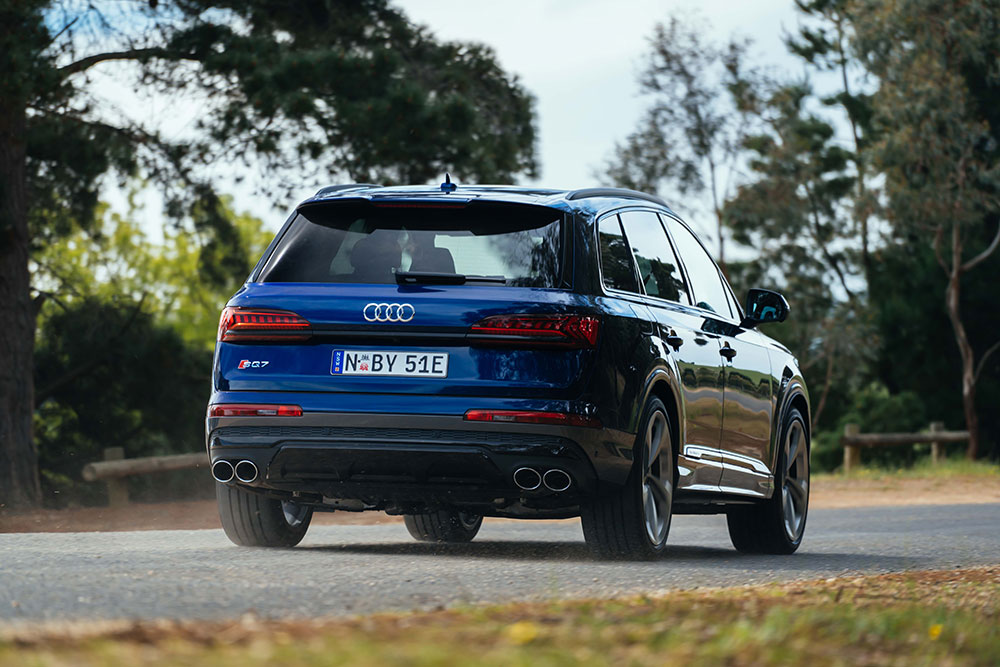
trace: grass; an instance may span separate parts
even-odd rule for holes
[[[929,457],[920,459],[911,466],[901,467],[882,467],[870,463],[846,475],[842,472],[813,474],[813,481],[852,479],[884,480],[889,479],[945,479],[959,477],[983,477],[1000,479],[1000,465],[983,461],[970,461],[964,458],[953,458],[943,461],[938,465],[934,465]]]
[[[694,664],[770,665],[774,664],[843,665],[996,665],[1000,660],[1000,567],[825,580],[818,582],[689,592],[607,601],[593,600],[512,605],[332,620],[267,622],[251,617],[228,623],[128,623],[111,627],[20,630],[0,640],[0,665],[214,665],[244,667],[275,664],[310,667],[324,665],[635,665]]]

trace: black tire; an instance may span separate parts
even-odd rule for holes
[[[738,551],[746,553],[775,554],[791,554],[799,548],[803,538],[808,511],[809,479],[809,436],[803,416],[798,409],[793,408],[788,411],[783,423],[775,473],[775,487],[771,498],[756,505],[731,507],[727,512],[727,522],[732,543]]]
[[[484,517],[455,510],[440,510],[438,511],[404,516],[404,522],[409,533],[414,539],[424,542],[453,543],[466,543],[472,541],[479,531]]]
[[[312,508],[270,498],[238,488],[240,487],[216,483],[219,513],[224,532],[233,543],[242,546],[265,547],[293,547],[302,540],[312,519]]]
[[[633,466],[627,481],[623,487],[602,495],[581,506],[581,519],[586,543],[599,557],[627,559],[651,559],[661,556],[665,550],[671,520],[674,483],[674,469],[673,446],[669,416],[662,402],[657,398],[652,398],[646,406],[633,450]],[[654,446],[651,454],[651,442]]]

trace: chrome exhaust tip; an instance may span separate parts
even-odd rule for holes
[[[533,491],[539,489],[542,483],[542,478],[538,471],[532,468],[526,467],[520,467],[513,474],[513,482],[521,489],[527,491]]]
[[[234,470],[236,479],[243,483],[251,483],[257,479],[258,473],[258,467],[251,461],[247,460],[243,460],[236,464]]]
[[[551,469],[545,473],[542,479],[546,488],[554,492],[561,492],[566,490],[572,485],[572,479],[568,473],[559,469]]]
[[[220,459],[216,461],[212,464],[211,471],[213,477],[216,481],[224,484],[232,481],[235,473],[233,465],[228,461]]]

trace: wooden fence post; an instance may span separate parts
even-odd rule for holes
[[[127,479],[119,478],[114,478],[106,480],[107,491],[109,506],[114,507],[125,506],[129,504],[128,487]],[[111,447],[103,449],[103,459],[106,461],[115,461],[124,459],[124,451],[122,447]]]
[[[945,453],[942,443],[937,441],[931,441],[931,447],[932,465],[938,465],[944,458]],[[931,433],[940,432],[944,430],[944,426],[943,422],[932,422],[930,425],[930,429]]]
[[[845,474],[849,473],[855,468],[860,467],[860,447],[855,444],[848,444],[845,440],[844,447],[844,461],[843,466]],[[850,438],[858,435],[860,431],[859,425],[855,424],[845,424],[844,431],[845,439]]]

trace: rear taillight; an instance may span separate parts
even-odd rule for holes
[[[305,340],[311,336],[311,324],[304,318],[294,313],[287,311],[248,309],[227,307],[222,311],[217,340],[225,342],[292,341]]]
[[[303,412],[301,407],[296,405],[250,404],[217,404],[209,406],[209,417],[236,417],[259,416],[271,416],[294,417],[302,416]]]
[[[595,348],[598,338],[600,321],[596,317],[576,315],[551,315],[511,314],[488,317],[473,325],[469,331],[469,338],[473,340],[496,342],[505,344],[548,345],[576,348]]]
[[[489,422],[539,424],[601,428],[602,424],[598,418],[575,414],[545,411],[482,410],[474,409],[466,412],[463,418],[468,421]]]

